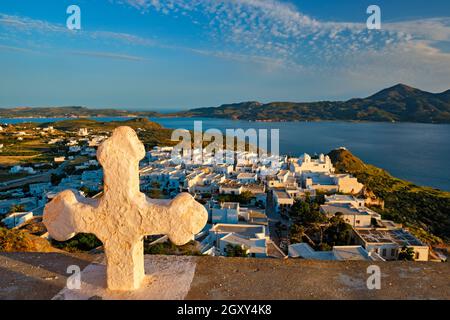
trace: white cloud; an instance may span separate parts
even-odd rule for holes
[[[265,57],[270,61],[282,60],[289,64],[308,66],[312,64],[322,65],[336,59],[375,52],[383,53],[388,51],[408,49],[408,52],[415,51],[415,56],[434,54],[438,59],[448,59],[445,55],[439,55],[440,51],[433,47],[433,41],[450,41],[450,18],[431,19],[383,24],[383,30],[368,31],[364,23],[351,23],[316,20],[302,13],[293,4],[275,0],[167,0],[163,1],[147,0],[121,0],[143,12],[152,10],[177,15],[181,13],[204,26],[212,40],[216,39],[216,46],[213,51],[228,51],[230,55],[244,55],[248,57]]]
[[[289,3],[273,0],[110,0],[114,2],[129,5],[143,12],[155,11],[165,16],[185,16],[194,24],[203,27],[204,32],[199,38],[209,37],[206,45],[193,43],[190,47],[169,44],[139,36],[125,33],[105,31],[74,32],[67,30],[64,26],[27,18],[0,14],[0,26],[18,32],[30,33],[34,30],[42,33],[44,37],[53,34],[68,33],[74,37],[100,40],[106,43],[119,43],[129,46],[156,47],[173,50],[182,50],[191,53],[244,63],[253,63],[266,66],[266,70],[285,69],[304,73],[323,72],[346,75],[360,73],[361,77],[369,78],[376,77],[380,79],[384,77],[410,78],[411,73],[418,70],[423,74],[427,69],[441,75],[436,81],[447,78],[441,72],[449,70],[450,56],[439,48],[439,43],[450,41],[450,17],[388,23],[382,23],[382,30],[367,30],[365,23],[352,23],[317,20],[304,14],[295,6]]]

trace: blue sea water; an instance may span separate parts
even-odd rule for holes
[[[203,130],[214,128],[222,130],[239,128],[246,129],[250,128],[259,129],[279,129],[280,137],[280,153],[297,156],[303,153],[327,153],[333,149],[344,146],[365,162],[387,170],[393,175],[420,185],[430,186],[444,190],[450,191],[450,125],[407,123],[347,122],[274,122],[270,123],[239,121],[223,119],[199,118],[154,118],[153,120],[168,128],[181,128],[192,130],[194,126],[194,121],[202,121]],[[41,122],[50,122],[64,119],[58,118],[37,118],[35,119],[0,119],[0,123]],[[128,118],[118,117],[108,117],[104,118],[92,118],[101,121],[125,120]]]

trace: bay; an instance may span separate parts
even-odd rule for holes
[[[201,121],[203,130],[214,128],[225,132],[226,129],[279,129],[280,139],[280,153],[298,156],[306,152],[312,155],[322,153],[327,153],[333,149],[340,147],[345,147],[365,162],[384,169],[396,177],[410,181],[418,185],[429,186],[443,190],[450,191],[450,124],[395,123],[361,122],[253,122],[235,120],[208,118],[150,118],[154,121],[168,128],[193,130],[195,121]],[[65,118],[22,118],[18,119],[0,119],[0,123],[49,122],[65,120]],[[123,121],[130,118],[118,117],[104,117],[100,118],[90,118],[100,121]]]

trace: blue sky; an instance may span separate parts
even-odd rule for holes
[[[174,110],[251,100],[266,101],[304,101],[346,99],[370,95],[378,90],[402,82],[428,91],[439,92],[450,88],[450,2],[446,0],[423,1],[415,0],[351,1],[315,0],[293,1],[269,0],[104,0],[40,1],[2,0],[0,4],[0,107],[77,105],[131,109]],[[66,7],[75,3],[81,8],[82,30],[72,32],[66,28]],[[371,4],[379,4],[382,14],[382,30],[366,30],[366,9]]]

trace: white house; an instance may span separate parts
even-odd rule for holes
[[[69,148],[69,152],[73,153],[77,153],[81,151],[81,147],[79,146],[70,146]]]
[[[240,195],[243,191],[243,186],[235,181],[231,180],[227,180],[226,182],[220,184],[219,189],[220,194]]]
[[[11,214],[7,217],[0,221],[8,228],[11,229],[21,225],[22,224],[33,218],[33,212],[29,211],[31,212],[18,212]]]
[[[354,206],[355,207],[364,207],[365,205],[365,200],[363,199],[359,199],[354,196],[350,195],[346,195],[334,194],[332,195],[325,195],[325,204],[334,204],[338,203],[345,204],[350,204]]]
[[[374,252],[378,254],[386,260],[397,260],[400,250],[404,247],[412,248],[414,251],[414,259],[417,261],[428,261],[429,257],[429,247],[405,230],[401,228],[395,229],[379,228],[375,229],[369,228],[353,228],[353,229],[357,243],[361,244],[368,252]]]
[[[41,196],[52,188],[52,184],[50,183],[37,183],[33,184],[30,184],[29,187],[29,191],[31,195],[36,196]]]
[[[381,215],[378,213],[364,206],[365,200],[356,198],[356,197],[348,195],[332,195],[330,196],[325,196],[325,204],[320,206],[320,211],[330,217],[334,216],[339,213],[346,222],[354,227],[370,227],[372,224],[372,219],[374,219],[378,222],[381,222]]]
[[[36,207],[37,205],[37,198],[33,197],[28,197],[28,198],[0,200],[0,215],[9,213],[14,205],[23,206],[24,211],[30,211]]]
[[[273,195],[273,199],[275,206],[275,211],[280,214],[283,213],[287,213],[292,205],[294,204],[294,198],[287,193],[285,189],[273,189],[272,193]]]
[[[356,178],[349,174],[335,174],[330,176],[334,179],[334,183],[339,186],[338,187],[338,191],[342,193],[353,194],[357,194],[361,192],[364,187],[364,185],[358,182],[357,178]]]
[[[268,256],[267,245],[269,238],[266,232],[265,226],[261,225],[235,224],[215,224],[210,230],[207,240],[211,246],[214,246],[220,255],[226,256],[227,254],[228,245],[239,246],[247,252],[250,257],[264,258]]]
[[[10,170],[10,173],[14,174],[18,173],[23,172],[30,174],[34,174],[36,173],[34,169],[35,168],[29,167],[23,167],[19,165],[15,165],[17,166],[13,166]]]
[[[81,136],[88,136],[89,132],[88,134],[88,129],[86,128],[80,128],[78,132],[78,135]]]
[[[310,171],[301,173],[301,178],[304,188],[318,191],[327,192],[331,192],[335,193],[339,191],[339,187],[334,179],[329,173],[311,172]]]
[[[229,202],[223,202],[225,203],[215,204],[211,209],[211,220],[213,224],[219,223],[232,224],[237,224],[239,221],[239,212],[240,208],[239,203]]]
[[[320,206],[320,211],[326,215],[330,218],[338,214],[340,214],[345,222],[349,224],[354,227],[370,227],[372,224],[372,219],[381,219],[380,215],[369,209],[364,207],[355,207],[351,204],[345,203],[335,203],[333,204],[325,204]]]
[[[218,164],[213,167],[214,172],[224,174],[228,176],[229,175],[233,172],[233,165],[229,164]]]
[[[296,159],[291,159],[290,170],[296,173],[300,174],[304,172],[327,173],[334,173],[334,168],[332,164],[331,160],[328,155],[326,156],[321,153],[318,159],[312,159],[311,156],[305,153],[300,158]]]
[[[66,160],[64,156],[59,156],[61,157],[54,157],[54,162],[57,163],[61,163],[65,161]]]
[[[242,184],[256,183],[258,177],[256,173],[244,172],[242,172],[237,175],[237,181],[241,183]]]

